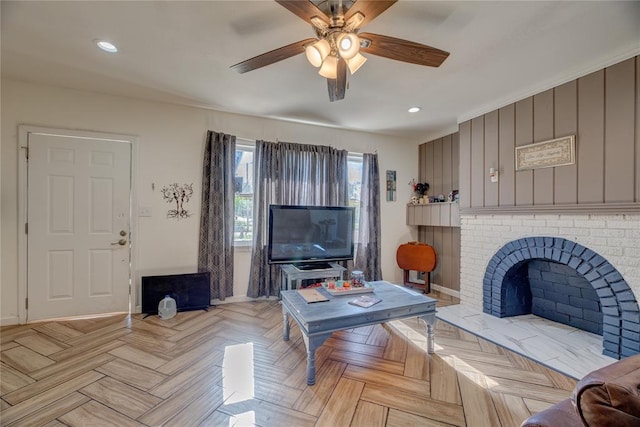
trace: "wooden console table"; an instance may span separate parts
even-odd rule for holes
[[[436,300],[403,287],[394,285],[384,281],[369,282],[374,288],[374,295],[382,301],[370,307],[366,308],[348,304],[356,295],[331,295],[324,289],[318,288],[318,292],[328,297],[328,301],[308,303],[298,294],[297,290],[289,290],[281,291],[283,315],[283,339],[288,342],[290,329],[289,318],[293,318],[301,330],[307,351],[307,385],[314,385],[316,373],[315,360],[315,351],[336,331],[377,324],[399,319],[416,317],[424,321],[426,325],[428,353],[434,353],[434,328],[436,320]]]

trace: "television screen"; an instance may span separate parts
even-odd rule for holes
[[[268,263],[286,263],[301,264],[354,259],[354,244],[353,239],[355,208],[351,207],[325,206],[310,206],[270,205],[268,235]]]

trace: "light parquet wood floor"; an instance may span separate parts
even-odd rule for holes
[[[5,426],[159,426],[367,426],[518,426],[527,416],[569,396],[576,381],[441,321],[436,326],[436,354],[427,355],[424,326],[414,319],[337,332],[316,352],[317,385],[306,386],[306,352],[299,329],[293,324],[290,342],[282,341],[282,315],[279,301],[262,301],[225,304],[205,311],[182,312],[169,321],[138,315],[28,324],[1,328],[0,401],[0,425]],[[445,295],[435,295],[443,305],[453,302]]]

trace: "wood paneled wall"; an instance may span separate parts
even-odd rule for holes
[[[523,208],[529,212],[553,208],[572,207],[577,209],[594,209],[600,206],[622,205],[627,210],[639,209],[640,197],[640,57],[635,57],[460,124],[459,136],[460,152],[460,207],[463,212],[494,210],[501,208]],[[515,172],[515,147],[561,137],[576,134],[576,163],[572,165]],[[492,166],[499,171],[499,183],[490,183],[489,170]]]
[[[419,145],[419,182],[428,182],[430,186],[429,195],[438,195],[442,194],[446,197],[450,191],[459,189],[459,171],[460,157],[459,132]],[[437,267],[431,275],[431,282],[458,292],[460,288],[460,227],[418,226],[418,237],[419,241],[432,245],[437,253],[438,259]]]
[[[451,190],[458,190],[459,186],[459,133],[456,133],[419,145],[419,182],[427,182],[430,186],[429,195],[433,196],[442,194],[446,197]]]
[[[431,281],[435,284],[456,291],[460,290],[460,227],[445,227],[419,226],[418,239],[420,242],[427,243],[435,248],[437,256],[437,264],[436,268],[431,274]]]

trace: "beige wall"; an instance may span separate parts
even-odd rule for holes
[[[137,270],[134,274],[137,287],[140,275],[184,271],[196,268],[197,254],[200,198],[195,196],[187,207],[196,214],[185,220],[176,221],[165,218],[167,207],[158,189],[172,182],[193,183],[197,195],[201,188],[201,160],[206,130],[214,130],[249,139],[282,140],[304,143],[329,145],[354,152],[378,152],[380,171],[397,170],[397,183],[407,182],[418,173],[415,159],[418,143],[410,140],[378,135],[243,116],[209,110],[44,86],[3,79],[1,85],[1,223],[0,320],[3,324],[16,323],[18,314],[18,237],[23,221],[18,215],[18,124],[58,128],[77,129],[137,136],[139,150],[136,168],[138,205],[151,207],[153,216],[137,218],[138,229],[135,251]],[[405,225],[405,203],[410,197],[410,187],[398,185],[397,202],[386,202],[383,194],[381,206],[382,244],[382,269],[385,280],[400,283],[403,277],[395,262],[395,250],[399,244],[416,239],[416,230]],[[247,287],[249,251],[237,250],[236,257],[234,295],[239,298],[245,296]]]
[[[640,203],[640,57],[635,57],[460,124],[460,206],[462,212],[479,212],[484,209],[521,207],[528,211],[571,206],[594,209],[600,205],[623,204],[630,205]],[[576,134],[576,161],[573,165],[515,172],[514,147],[561,137]],[[490,183],[488,173],[490,166],[499,169],[499,183]]]

